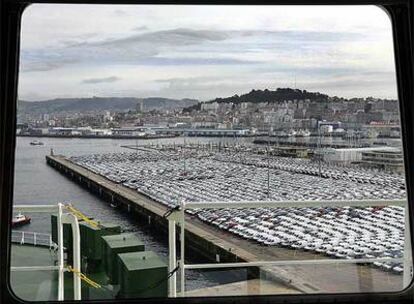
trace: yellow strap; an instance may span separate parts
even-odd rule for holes
[[[99,284],[88,278],[82,273],[80,271],[73,268],[70,265],[67,267],[68,271],[69,271],[79,276],[81,280],[85,281],[87,283],[93,287],[96,288],[101,288],[103,287]]]
[[[86,216],[83,213],[72,206],[70,205],[64,205],[67,210],[68,210],[79,219],[81,219],[91,226],[95,228],[99,228],[99,223],[90,219]]]

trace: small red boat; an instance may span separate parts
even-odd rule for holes
[[[12,227],[16,227],[25,225],[30,223],[31,219],[30,217],[23,215],[19,213],[19,214],[14,217],[13,217],[11,225]]]

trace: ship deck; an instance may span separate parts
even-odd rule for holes
[[[51,301],[57,299],[58,281],[58,275],[57,271],[35,270],[37,271],[11,271],[10,281],[10,285],[13,292],[17,297],[27,301]],[[272,280],[269,281],[265,276],[260,275],[260,279],[246,279],[235,282],[187,291],[185,295],[189,297],[220,296],[237,296],[283,294],[296,294],[300,292],[286,284]],[[46,247],[37,246],[12,244],[11,251],[11,266],[50,266],[55,265],[57,257],[55,252]],[[90,299],[108,299],[112,298],[111,293],[104,290],[95,290],[91,288],[86,291],[83,283],[83,297]],[[376,277],[369,271],[373,269],[362,266],[354,265],[355,271],[354,275],[348,274],[348,278],[353,278],[354,284],[359,285],[361,276]],[[72,282],[71,273],[65,273],[65,299],[70,301],[73,292],[71,288]],[[332,268],[332,264],[327,267],[321,267],[320,264],[318,268],[312,267],[315,274],[314,279],[317,280],[319,275],[323,274],[322,277],[327,276]],[[101,272],[89,277],[102,285],[108,279]],[[392,280],[400,276],[384,273],[384,279],[387,284],[391,284]],[[302,275],[301,271],[292,266],[288,269],[282,269],[294,275]],[[337,265],[335,268],[339,273],[345,271],[349,265]],[[338,278],[330,276],[333,285],[335,285]],[[371,288],[376,289],[374,284]],[[378,280],[373,280],[372,283],[376,282]]]
[[[18,298],[28,301],[52,301],[57,299],[58,281],[58,275],[57,271],[36,270],[37,271],[11,271],[10,285],[13,292]],[[288,287],[283,284],[278,284],[272,281],[257,279],[242,280],[241,281],[188,291],[186,296],[193,297],[201,297],[214,295],[219,296],[236,296],[259,295],[282,294],[294,294],[299,292],[295,289]],[[11,266],[54,266],[57,259],[56,253],[48,248],[40,246],[24,245],[12,244],[11,251]],[[71,298],[71,291],[68,290],[67,285],[71,285],[70,273],[66,273],[65,288],[65,299]],[[92,294],[89,292],[86,297],[97,299],[107,299],[112,297],[108,294]],[[106,279],[99,274],[90,277],[96,281],[101,282]]]
[[[58,281],[58,275],[57,271],[42,271],[37,270],[33,271],[10,271],[10,286],[14,294],[19,298],[29,301],[49,301],[57,299]],[[53,266],[57,258],[55,253],[47,247],[37,246],[12,244],[11,249],[11,267],[30,266]]]
[[[192,290],[186,292],[186,296],[191,297],[206,297],[214,295],[215,296],[238,296],[271,295],[275,295],[296,294],[301,293],[295,289],[289,287],[282,284],[278,284],[273,281],[257,279],[252,279],[250,280],[246,280],[204,288]]]

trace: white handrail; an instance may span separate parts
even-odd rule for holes
[[[78,271],[80,271],[81,267],[80,243],[80,233],[79,224],[78,220],[76,216],[70,213],[62,215],[62,222],[70,224],[72,229],[73,247],[73,268]],[[74,272],[73,274],[74,290],[74,300],[81,300],[81,278],[78,274]]]
[[[12,232],[11,241],[15,243],[26,244],[28,244],[36,246],[46,246],[50,248],[58,246],[52,240],[51,235],[49,234],[36,232],[26,231],[13,230]]]
[[[288,200],[284,201],[229,201],[225,202],[221,201],[203,202],[186,202],[184,209],[191,209],[197,208],[204,209],[220,209],[227,208],[231,209],[242,208],[259,208],[263,207],[272,208],[290,208],[294,207],[298,208],[313,207],[359,207],[382,206],[388,205],[405,206],[407,202],[406,200],[331,200],[311,200],[295,201]]]
[[[64,273],[66,269],[64,265],[63,234],[63,224],[68,223],[72,225],[73,240],[74,268],[80,270],[80,237],[79,224],[77,218],[73,215],[69,213],[64,215],[63,210],[64,206],[61,202],[56,205],[15,205],[13,212],[35,212],[57,214],[57,222],[58,244],[56,245],[58,250],[58,266],[15,266],[10,269],[13,271],[51,270],[58,270],[58,301],[64,301]],[[28,236],[33,237],[33,245],[40,244],[39,236],[46,236],[46,244],[48,244],[50,248],[55,246],[52,240],[51,235],[34,232],[20,231],[12,231],[12,242],[13,240],[13,235],[21,234],[20,244],[28,243]],[[81,300],[81,289],[80,278],[74,274],[74,300]]]
[[[63,240],[63,223],[62,219],[63,213],[63,206],[60,202],[58,205],[57,222],[57,227],[58,249],[58,264],[59,268],[58,275],[58,301],[63,301],[64,299],[64,261]]]
[[[175,238],[176,234],[176,226],[175,221],[169,221],[169,225],[168,229],[169,233],[169,271],[171,271],[175,268],[177,264],[176,257],[176,248],[175,244],[176,240]],[[172,297],[176,297],[176,273],[174,273],[168,282],[169,291],[169,295]]]
[[[409,219],[408,212],[405,212],[405,233],[404,258],[383,258],[361,259],[325,259],[274,261],[259,261],[228,263],[185,264],[184,260],[185,238],[185,210],[197,208],[202,209],[218,209],[257,208],[265,207],[272,208],[290,208],[294,207],[298,208],[309,207],[361,207],[384,206],[402,206],[406,208],[408,205],[406,200],[344,200],[318,201],[241,201],[225,202],[221,201],[209,202],[196,202],[180,203],[180,210],[174,210],[168,218],[169,224],[169,241],[170,255],[169,271],[172,271],[175,267],[179,267],[181,278],[180,288],[181,288],[180,296],[185,296],[185,269],[192,269],[233,268],[241,267],[295,265],[338,264],[367,263],[371,263],[379,261],[387,261],[404,262],[404,276],[403,280],[404,286],[408,286],[412,278],[411,270],[412,268],[412,256],[410,240]],[[178,221],[181,228],[180,239],[180,260],[178,264],[176,261],[176,231],[175,226]],[[174,273],[169,280],[169,297],[176,297],[177,284],[176,283],[176,276]],[[174,254],[174,257],[170,256]]]
[[[33,271],[54,271],[59,270],[59,267],[57,266],[13,266],[9,269],[14,272]]]
[[[17,213],[22,212],[26,212],[45,213],[57,213],[58,211],[58,206],[56,205],[14,205],[13,208],[13,212]]]
[[[184,219],[180,221],[180,264],[179,262],[180,268],[180,290],[181,296],[185,296],[185,205],[184,201],[181,201],[180,206],[181,206],[180,217],[182,219]]]
[[[185,264],[184,267],[186,269],[203,269],[226,268],[244,268],[249,267],[272,266],[279,266],[302,265],[315,265],[338,264],[352,264],[363,263],[386,262],[397,262],[395,263],[403,262],[403,258],[373,258],[369,259],[320,259],[298,260],[290,260],[268,261],[237,262],[231,263],[214,263],[192,264]]]

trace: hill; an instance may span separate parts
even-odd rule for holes
[[[213,103],[213,102],[224,103],[233,103],[250,102],[254,103],[267,102],[282,102],[286,100],[292,100],[296,99],[298,100],[311,99],[309,100],[327,101],[330,96],[317,92],[309,92],[305,90],[294,89],[286,88],[278,88],[277,90],[273,91],[265,89],[266,90],[253,90],[248,93],[239,96],[235,95],[231,97],[223,98],[217,98],[208,102]]]
[[[144,110],[167,109],[171,110],[176,109],[180,109],[191,106],[198,103],[198,101],[193,99],[180,99],[182,100],[155,97],[145,98],[124,97],[120,98],[114,97],[95,97],[91,98],[67,98],[39,101],[29,102],[21,100],[18,101],[18,110],[19,114],[35,114],[65,112],[76,112],[99,111],[122,111],[135,110],[139,102],[143,102]]]
[[[308,99],[311,101],[328,101],[329,97],[328,95],[317,92],[309,92],[305,90],[294,89],[288,88],[279,88],[273,91],[268,89],[262,90],[253,90],[246,94],[240,95],[235,95],[230,97],[222,98],[216,98],[205,103],[231,103],[236,104],[244,102],[258,103],[265,102],[277,103],[289,100],[303,100]],[[197,104],[184,109],[185,112],[189,112],[193,110],[197,110],[201,109],[201,103]]]

